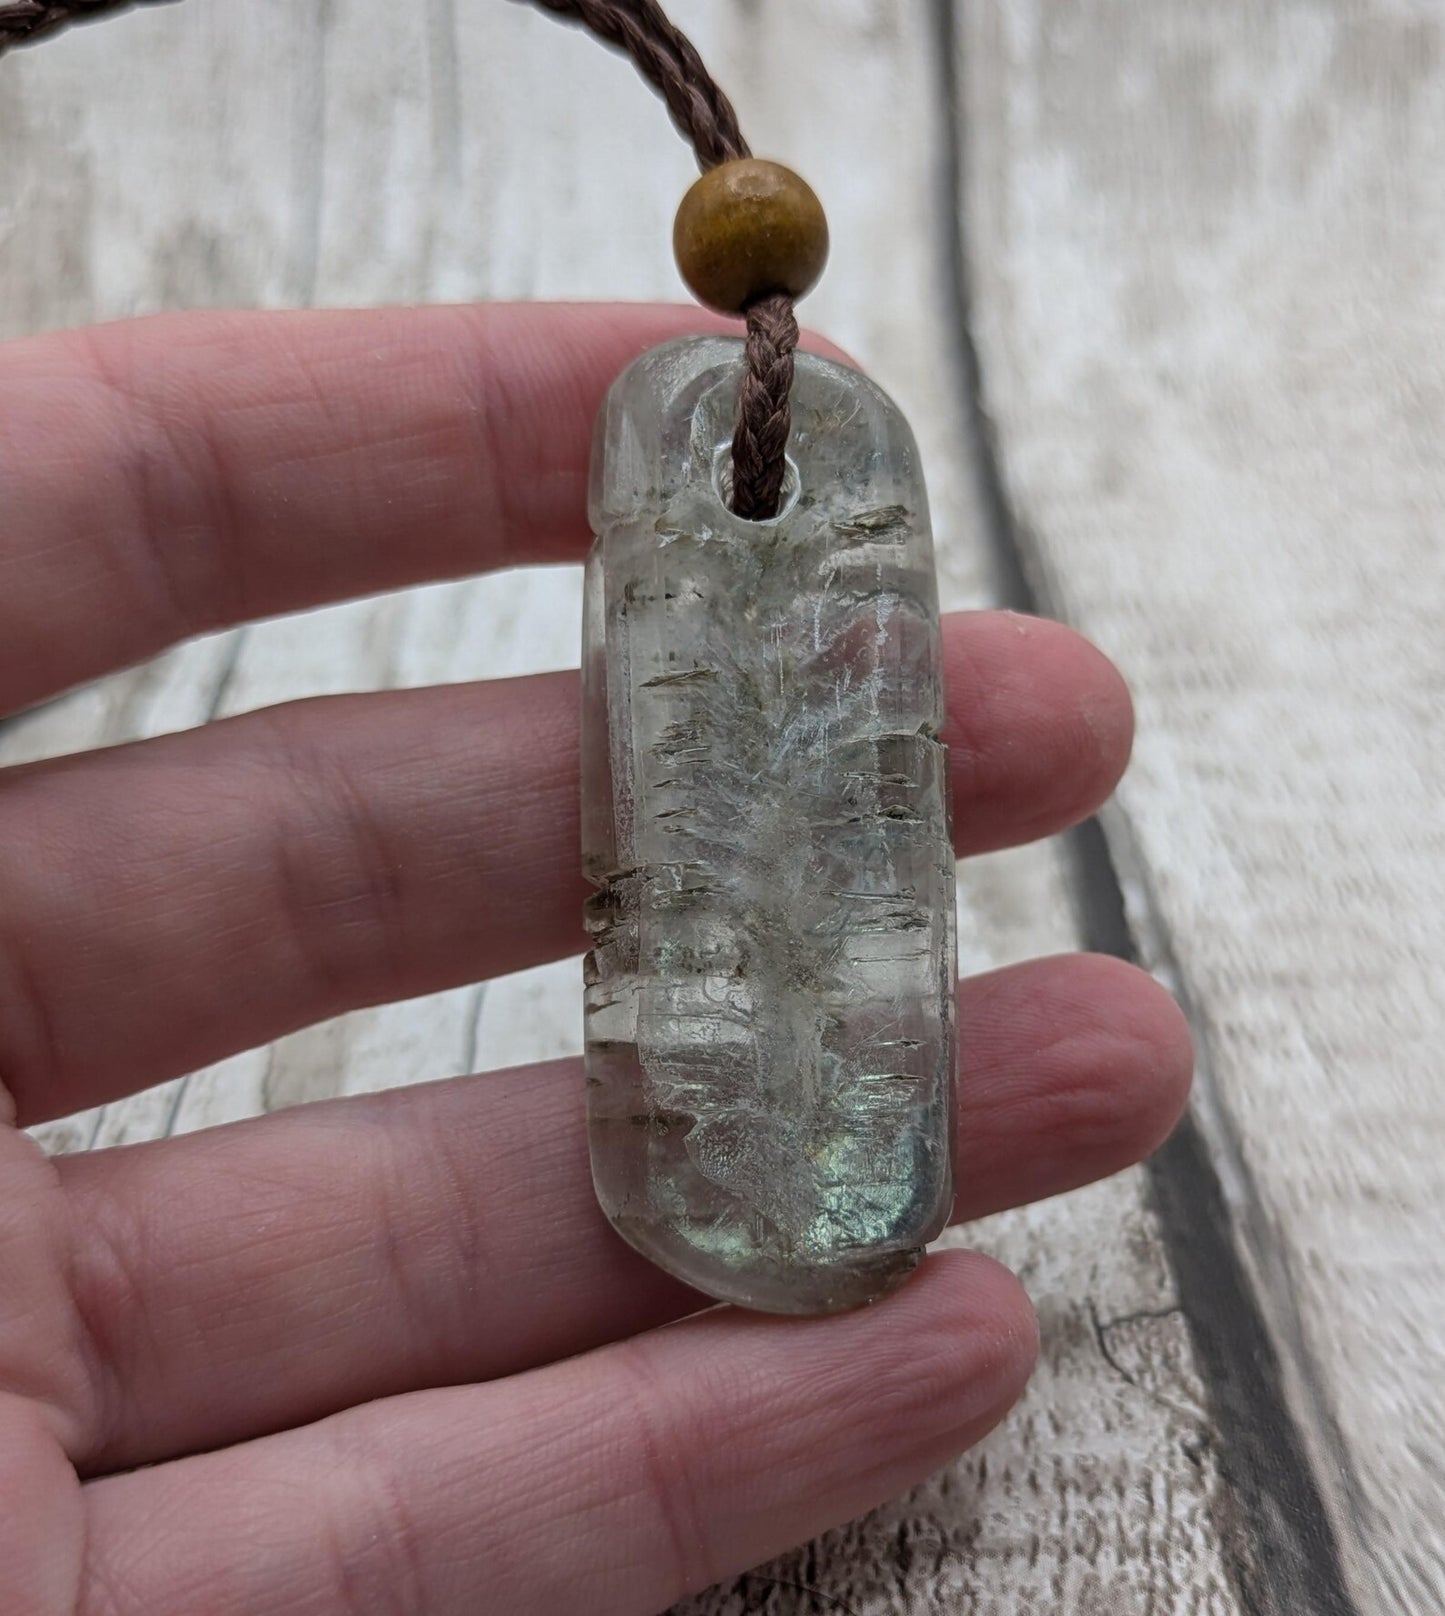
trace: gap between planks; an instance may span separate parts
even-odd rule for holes
[[[1212,1153],[1219,1133],[1200,1124],[1201,1094],[1209,1096],[1209,1050],[1198,1015],[1188,1014],[1196,1045],[1196,1099],[1190,1113],[1148,1164],[1153,1200],[1221,1446],[1221,1468],[1234,1496],[1216,1508],[1216,1525],[1243,1608],[1253,1616],[1358,1616],[1341,1568],[1338,1543],[1300,1431],[1285,1395],[1281,1350],[1266,1323]],[[952,298],[950,335],[965,396],[962,403],[1002,601],[1013,609],[1057,615],[1031,570],[1028,537],[1014,512],[1001,467],[972,320],[972,291],[964,191],[963,118],[948,118],[939,207],[955,228],[942,234]],[[1190,1012],[1188,989],[1168,951],[1166,923],[1155,907],[1148,907],[1154,946],[1141,951],[1128,911],[1111,841],[1127,838],[1127,822],[1116,804],[1103,819],[1093,818],[1066,835],[1066,868],[1086,947],[1156,969]],[[958,0],[932,0],[941,96],[946,107],[960,109]],[[1270,1241],[1267,1221],[1260,1219],[1253,1235],[1256,1249]],[[1295,1361],[1296,1379],[1313,1385],[1309,1363]],[[1298,1355],[1306,1351],[1299,1330],[1286,1345]]]

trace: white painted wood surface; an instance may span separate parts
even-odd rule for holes
[[[1439,533],[1441,40],[1425,9],[1296,4],[1204,16],[1186,0],[1137,6],[985,0],[957,7],[972,314],[1008,492],[1049,601],[1122,660],[1139,694],[1144,738],[1114,826],[1140,936],[1188,988],[1210,1062],[1202,1112],[1351,1564],[1359,1612],[1434,1610],[1439,1411],[1428,1370],[1441,1275],[1423,1230],[1439,1197],[1440,1111],[1430,1109],[1431,948],[1441,951],[1438,756],[1424,742],[1441,699]],[[162,308],[528,297],[680,297],[666,242],[691,162],[629,67],[546,19],[498,0],[213,7],[196,0],[77,32],[0,69],[0,335]],[[1021,1272],[1041,1307],[1045,1360],[1024,1405],[981,1450],[911,1497],[688,1606],[695,1613],[1231,1615],[1256,1608],[1256,1523],[1240,1521],[1142,1172],[966,1232]],[[945,605],[984,604],[996,591],[988,489],[976,482],[967,375],[955,346],[942,179],[956,126],[939,59],[939,6],[876,0],[675,1],[673,9],[737,101],[752,142],[809,173],[830,208],[834,266],[807,311],[893,391],[918,429],[936,507]],[[0,761],[15,761],[162,731],[299,694],[494,676],[576,662],[578,578],[554,570],[417,591],[218,635],[56,703],[0,732]],[[490,984],[343,1018],[46,1132],[56,1149],[140,1139],[315,1098],[580,1048],[575,961]],[[1078,944],[1065,861],[1050,847],[977,860],[962,871],[961,962],[966,970]]]
[[[984,386],[1021,542],[1048,604],[1102,639],[1121,662],[1139,701],[1140,743],[1111,825],[1139,930],[1179,975],[1203,1042],[1199,1110],[1339,1540],[1356,1608],[1419,1615],[1445,1609],[1445,1091],[1440,1083],[1445,997],[1445,156],[1445,14],[1435,4],[1302,2],[1221,7],[987,0],[962,8],[964,218]]]

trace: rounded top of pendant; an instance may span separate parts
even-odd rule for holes
[[[826,262],[829,244],[826,217],[816,194],[799,175],[779,164],[752,157],[724,163],[702,175],[685,195],[676,215],[673,237],[676,260],[685,283],[702,304],[726,313],[740,314],[756,299],[781,292],[800,298],[817,283]]]

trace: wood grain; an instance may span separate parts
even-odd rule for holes
[[[1445,1608],[1445,1398],[1439,1356],[1445,1333],[1445,1103],[1439,1081],[1445,936],[1445,636],[1441,635],[1445,502],[1445,21],[1435,7],[1383,4],[1197,5],[988,1],[962,8],[963,219],[986,407],[1024,565],[1051,606],[1098,638],[1121,662],[1139,700],[1140,746],[1109,826],[1136,934],[1147,955],[1177,974],[1203,1040],[1197,1120],[1340,1549],[1355,1610],[1420,1613]]]
[[[688,155],[628,66],[526,9],[483,0],[400,9],[369,0],[310,10],[262,0],[245,7],[182,6],[86,30],[8,64],[0,117],[10,159],[0,183],[0,323],[7,334],[158,308],[516,297],[681,297],[667,251],[672,211],[692,173]],[[843,1610],[873,1616],[942,1612],[1234,1615],[1247,1534],[1235,1531],[1186,1330],[1141,1173],[976,1227],[967,1236],[1021,1271],[1041,1308],[1045,1347],[1040,1373],[1022,1409],[981,1450],[907,1499],[689,1604],[694,1616]],[[984,604],[999,588],[949,315],[952,295],[939,179],[950,132],[928,8],[865,0],[703,6],[674,8],[736,100],[754,146],[798,166],[825,196],[834,238],[833,268],[804,312],[870,367],[914,421],[933,492],[946,606]],[[492,676],[576,662],[578,579],[553,571],[463,583],[261,624],[195,644],[31,714],[0,734],[0,756],[12,762],[165,730],[302,694]],[[222,1122],[279,1104],[566,1052],[581,1046],[575,961],[485,985],[343,1018],[45,1132],[54,1149],[116,1143]],[[961,961],[966,971],[1076,945],[1079,935],[1060,851],[1048,846],[976,860],[961,872]]]

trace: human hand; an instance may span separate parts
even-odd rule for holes
[[[944,1252],[876,1308],[822,1321],[769,1319],[707,1304],[627,1249],[595,1208],[588,1168],[579,1062],[567,1061],[320,1104],[154,1144],[49,1160],[12,1126],[0,1132],[0,1600],[8,1616],[366,1616],[376,1613],[643,1616],[905,1490],[987,1432],[1020,1393],[1036,1352],[1035,1322],[1017,1282],[982,1256]],[[177,735],[0,773],[0,1075],[20,1127],[117,1097],[339,1012],[513,970],[578,951],[577,687],[573,674],[299,702]],[[607,383],[643,347],[696,326],[693,312],[634,308],[503,308],[169,318],[27,340],[0,353],[0,707],[11,711],[200,631],[283,610],[526,561],[581,559],[590,423]],[[960,987],[959,1219],[1065,1190],[1134,1162],[1160,1141],[1181,1109],[1190,1071],[1189,1037],[1174,1003],[1139,970],[1076,956],[1001,970]],[[1050,834],[1088,814],[1113,787],[1131,744],[1130,701],[1106,659],[1059,625],[984,612],[944,620],[957,849],[965,855]]]

